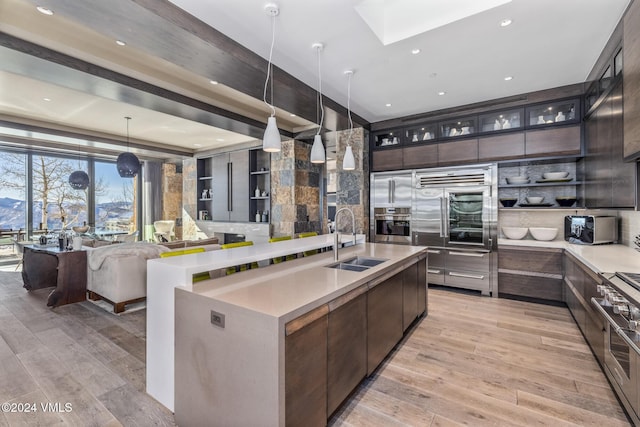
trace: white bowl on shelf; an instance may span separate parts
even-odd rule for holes
[[[530,197],[526,197],[526,199],[527,203],[532,204],[540,204],[544,201],[544,197],[536,196],[528,196]]]
[[[525,184],[529,182],[529,177],[527,176],[516,176],[512,177],[507,177],[506,180],[507,184]]]
[[[548,180],[555,180],[564,179],[568,177],[569,176],[569,172],[548,172],[542,174],[543,179]]]
[[[535,240],[546,241],[550,241],[555,239],[559,230],[556,228],[534,227],[529,227],[529,231]]]
[[[523,239],[526,235],[528,230],[528,228],[524,227],[502,227],[502,231],[503,233],[508,239],[517,240]]]

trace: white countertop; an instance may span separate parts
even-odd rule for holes
[[[278,318],[286,317],[285,321],[292,319],[357,287],[383,275],[403,269],[412,257],[426,251],[426,247],[399,245],[366,243],[340,249],[340,259],[345,260],[355,255],[389,260],[385,262],[361,272],[335,269],[325,267],[334,263],[333,252],[322,253],[225,277],[199,283],[187,291],[249,310]]]
[[[579,259],[592,270],[597,273],[630,272],[636,272],[640,273],[640,253],[632,248],[624,245],[616,244],[588,245],[583,245],[573,244],[563,240],[547,241],[549,242],[524,239],[522,240],[498,239],[498,246],[509,246],[560,248],[566,250]]]

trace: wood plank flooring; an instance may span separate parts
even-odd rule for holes
[[[567,309],[512,300],[481,297],[476,293],[454,291],[443,288],[430,288],[429,293],[429,314],[396,349],[379,370],[359,387],[352,397],[330,420],[331,426],[495,426],[630,426],[629,421]]]
[[[438,289],[429,289],[429,314],[396,349],[379,370],[362,385],[330,421],[331,426],[388,426],[527,425],[551,426],[574,425],[628,426],[627,418],[577,328],[567,309]],[[71,412],[0,413],[0,426],[174,426],[173,415],[145,393],[145,310],[117,316],[106,312],[88,301],[51,309],[46,307],[47,289],[29,293],[24,290],[19,272],[0,272],[0,402],[72,403]]]

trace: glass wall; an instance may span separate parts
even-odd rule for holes
[[[109,238],[116,234],[127,233],[137,230],[138,212],[138,178],[120,178],[114,162],[100,161],[92,159],[80,159],[35,153],[20,153],[0,150],[0,230],[23,230],[20,238],[32,238],[40,230],[56,231],[64,228],[68,229],[86,223],[101,237]],[[85,190],[72,189],[68,181],[70,174],[77,170],[85,171],[90,177],[90,186]]]
[[[137,229],[136,189],[137,177],[133,179],[120,177],[116,169],[115,163],[95,161],[95,225],[96,229],[132,232]]]

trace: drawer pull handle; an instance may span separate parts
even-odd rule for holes
[[[483,253],[477,253],[459,252],[449,252],[449,255],[461,256],[474,257],[483,257],[486,255]]]
[[[428,249],[427,252],[428,253],[435,254],[439,254],[442,252],[439,250]]]
[[[441,270],[427,269],[427,273],[432,274],[441,274]]]
[[[483,275],[479,275],[467,274],[451,272],[449,274],[450,276],[466,278],[470,278],[475,279],[482,280],[486,277]]]

